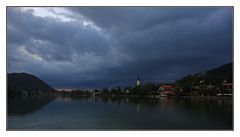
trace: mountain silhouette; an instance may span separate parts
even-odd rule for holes
[[[56,91],[55,89],[50,86],[42,80],[35,76],[27,73],[10,73],[7,78],[8,90],[21,91],[35,92],[33,91],[40,92]]]

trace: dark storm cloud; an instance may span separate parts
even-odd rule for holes
[[[56,87],[101,87],[106,86],[129,85],[133,84],[136,78],[137,72],[141,73],[141,79],[145,82],[173,81],[185,75],[203,71],[232,61],[232,20],[233,12],[231,7],[193,7],[189,8],[185,7],[100,7],[74,7],[64,9],[72,14],[58,13],[52,9],[48,10],[58,16],[63,16],[74,19],[70,21],[65,21],[51,17],[40,17],[34,15],[34,10],[22,10],[18,8],[8,8],[8,72],[23,71],[36,74]]]
[[[40,55],[44,58],[48,60],[68,60],[72,59],[70,55],[74,52],[72,51],[78,50],[78,52],[94,52],[94,54],[101,54],[105,52],[107,44],[105,38],[95,31],[90,28],[84,28],[83,25],[76,22],[59,22],[55,20],[46,18],[45,19],[38,17],[34,17],[30,11],[24,13],[14,9],[8,9],[8,20],[10,28],[9,29],[9,44],[13,43],[22,44],[26,44],[26,50],[32,53]],[[27,38],[26,39],[16,38],[18,36]]]
[[[93,9],[83,8],[71,9],[80,14],[87,17],[93,21],[98,25],[106,29],[118,40],[120,46],[118,48],[135,60],[136,65],[140,71],[148,72],[143,70],[159,70],[163,72],[163,68],[167,67],[169,69],[178,70],[184,66],[186,72],[194,72],[202,70],[207,67],[211,67],[219,64],[222,62],[226,62],[231,61],[232,49],[231,47],[232,43],[232,12],[231,8],[134,8],[130,7],[130,8],[92,8]],[[172,75],[175,71],[169,71]]]

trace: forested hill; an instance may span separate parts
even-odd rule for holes
[[[204,82],[206,84],[216,84],[214,85],[221,84],[223,81],[228,82],[233,82],[233,63],[227,63],[229,64],[225,64],[216,68],[211,69],[206,71],[206,72],[194,74],[195,75],[189,75],[181,79],[176,81],[177,83],[177,84],[181,85],[194,84],[200,83],[200,81]]]
[[[7,78],[8,90],[21,91],[32,91],[30,92],[37,91],[45,92],[50,91],[56,91],[56,90],[43,81],[37,77],[33,75],[25,73],[10,73]]]
[[[220,67],[209,70],[206,72],[206,76],[209,77],[207,78],[213,81],[220,81],[225,80],[229,82],[232,82],[233,76],[233,65],[232,63],[228,63],[230,64],[226,64],[221,66]]]

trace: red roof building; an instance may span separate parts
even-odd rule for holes
[[[172,91],[173,89],[174,88],[170,85],[161,85],[159,89],[161,91]]]
[[[222,83],[223,88],[228,90],[231,91],[233,87],[233,84],[231,83]]]
[[[222,83],[223,86],[232,86],[234,84],[230,83]]]
[[[159,87],[160,95],[163,96],[175,96],[176,94],[173,90],[173,86],[169,85],[162,85]]]

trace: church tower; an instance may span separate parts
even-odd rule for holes
[[[136,83],[137,87],[140,86],[141,82],[140,84],[139,74],[138,72],[138,78]]]

